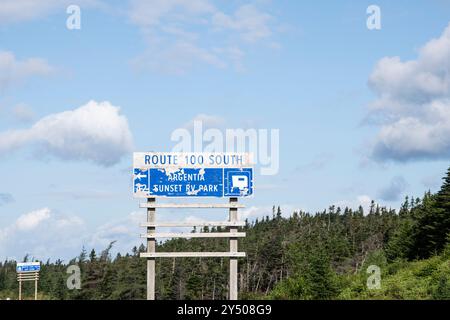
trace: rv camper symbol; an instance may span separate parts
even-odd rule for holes
[[[243,190],[248,189],[248,177],[245,175],[236,175],[232,176],[232,189],[238,188],[241,191],[245,191]]]
[[[242,170],[229,170],[225,169],[225,174],[226,178],[225,185],[225,196],[247,196],[252,194],[252,190],[251,171],[246,169]]]

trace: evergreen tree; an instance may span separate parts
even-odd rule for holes
[[[450,257],[449,230],[450,188],[450,169],[438,194],[426,193],[422,199],[408,197],[402,205],[398,214],[393,210],[372,203],[370,213],[365,215],[361,206],[356,210],[332,206],[327,210],[314,213],[299,211],[288,217],[281,214],[282,207],[273,206],[273,215],[246,222],[245,229],[247,236],[239,241],[239,250],[247,253],[245,259],[239,259],[238,273],[240,298],[333,299],[340,293],[347,277],[367,276],[364,269],[374,252],[380,252],[392,260],[402,258],[411,260],[425,258],[438,253],[440,257],[433,257],[425,268],[420,266],[421,262],[395,262],[382,269],[390,273],[404,263],[419,264],[418,268],[410,275],[425,274],[431,286],[414,291],[419,294],[441,299],[448,297],[448,288],[450,281],[447,262]],[[49,299],[144,299],[146,288],[146,259],[140,258],[139,253],[145,251],[145,246],[141,245],[122,255],[118,253],[112,261],[110,254],[112,243],[98,255],[95,250],[88,251],[84,248],[78,257],[64,264],[61,260],[49,261],[42,266],[39,286],[40,294]],[[228,292],[228,259],[160,259],[156,265],[156,299],[226,299]],[[174,239],[157,243],[157,252],[198,251],[211,251],[224,252],[230,250],[227,239]],[[0,262],[0,299],[17,291],[15,261]],[[78,263],[82,272],[82,290],[68,291],[66,285],[67,276],[66,271],[68,264]],[[32,286],[26,286],[23,294],[32,295]],[[215,229],[203,229],[202,232],[224,231],[219,227]],[[363,295],[366,282],[357,291]],[[438,268],[435,261],[442,261],[442,265]]]
[[[329,259],[323,251],[319,250],[319,251],[315,253],[310,256],[310,268],[305,276],[306,281],[308,285],[307,296],[312,299],[326,300],[334,298],[338,293],[338,289],[335,278],[335,275],[331,268],[330,264]]]
[[[444,183],[436,197],[436,213],[432,223],[435,231],[432,241],[436,244],[436,251],[441,252],[447,243],[450,235],[450,167],[444,180]]]
[[[90,262],[93,263],[96,261],[96,253],[94,249],[92,249],[90,253],[89,258]]]
[[[448,238],[450,234],[450,167],[445,178],[443,178],[444,182],[439,192],[434,195],[429,192],[425,193],[422,201],[412,198],[408,204],[408,196],[400,210],[400,215],[403,219],[398,230],[389,242],[386,250],[388,258],[392,260],[396,258],[419,259],[423,259],[442,252],[448,242]]]

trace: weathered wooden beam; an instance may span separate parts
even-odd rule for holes
[[[245,226],[245,222],[243,221],[229,222],[231,221],[210,221],[208,222],[159,222],[147,223],[143,223],[139,226],[144,227],[183,227],[206,226],[216,226],[227,227],[232,226],[241,227]]]
[[[35,281],[40,279],[38,278],[28,278],[24,279],[17,279],[17,281]]]
[[[20,278],[24,278],[35,277],[39,277],[39,275],[37,274],[18,274],[17,277]]]
[[[244,208],[246,207],[242,204],[235,203],[219,204],[209,204],[205,203],[195,204],[186,204],[166,203],[140,203],[140,208],[207,208],[211,209],[212,208],[227,208],[225,209],[234,208]]]
[[[140,257],[145,258],[173,258],[194,257],[245,257],[247,253],[243,252],[160,252],[150,253],[144,252],[140,253]]]
[[[141,237],[144,238],[148,238],[152,239],[157,238],[230,238],[245,237],[247,233],[243,232],[205,232],[201,233],[164,233],[142,234]]]
[[[22,274],[39,274],[39,271],[21,271],[16,273],[19,275]]]

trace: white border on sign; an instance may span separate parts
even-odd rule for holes
[[[17,267],[28,266],[40,266],[40,262],[21,262],[16,264]]]
[[[160,198],[183,199],[201,198],[208,199],[231,198],[235,197],[242,198],[250,198],[254,197],[255,190],[254,179],[254,168],[253,153],[239,153],[231,152],[227,153],[189,152],[137,152],[133,153],[132,184],[134,190],[134,170],[137,169],[143,170],[156,169],[177,170],[181,168],[193,168],[198,169],[203,168],[207,169],[212,168],[221,168],[225,169],[229,168],[238,169],[253,169],[252,179],[250,183],[252,184],[252,194],[245,196],[230,195],[216,196],[203,196],[199,197],[193,196],[183,196],[149,195],[139,192],[135,193],[133,189],[133,198]],[[210,156],[217,157],[222,157],[226,156],[233,157],[233,156],[242,158],[241,164],[232,163],[216,165],[186,163],[186,160],[193,156],[196,157],[202,156],[208,160]],[[176,164],[153,165],[153,164],[145,164],[145,156],[159,156],[178,156],[178,160]]]

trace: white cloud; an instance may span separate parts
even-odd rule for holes
[[[87,227],[82,218],[76,215],[64,215],[48,208],[42,208],[19,216],[12,224],[0,229],[0,261],[7,257],[22,257],[28,254],[42,260],[59,258],[68,260],[77,256],[84,247],[89,250],[93,248],[98,252],[106,248],[112,241],[116,241],[113,248],[112,253],[119,252],[123,253],[130,252],[134,246],[138,246],[145,241],[139,235],[145,232],[145,228],[140,228],[140,223],[146,222],[146,214],[144,210],[129,213],[122,218],[113,220],[97,226],[92,229]]]
[[[162,21],[161,20],[169,17],[173,19],[191,19],[194,17],[215,11],[214,6],[207,0],[191,0],[187,1],[183,0],[131,0],[130,17],[131,21],[140,26],[146,27],[159,25]]]
[[[417,116],[410,116],[406,115],[393,122],[386,124],[382,126],[377,138],[377,142],[373,149],[373,156],[379,160],[390,159],[400,161],[406,161],[414,159],[448,159],[450,156],[450,99],[445,100],[436,100],[429,104],[423,105],[421,114]]]
[[[18,104],[12,108],[12,114],[15,119],[21,122],[27,122],[31,121],[35,118],[35,114],[33,110],[28,106],[25,104],[21,103],[19,104]]]
[[[194,66],[203,63],[219,68],[225,68],[226,64],[217,54],[207,49],[200,47],[196,43],[183,40],[178,40],[164,47],[151,47],[143,54],[132,60],[132,66],[137,70],[146,70],[155,71],[167,74],[171,74],[180,75],[185,73]]]
[[[33,76],[45,76],[50,74],[55,70],[45,60],[38,58],[30,58],[23,60],[17,60],[15,56],[12,52],[6,51],[0,51],[0,90],[4,90],[12,85],[22,82],[29,78]]]
[[[15,226],[16,226],[18,230],[23,231],[29,231],[37,227],[41,222],[46,220],[50,218],[50,209],[46,208],[36,210],[21,216],[17,219]]]
[[[58,11],[64,13],[67,6],[75,2],[71,0],[38,0],[40,1],[32,0],[0,0],[0,25],[27,21],[42,17]],[[83,7],[88,6],[103,6],[102,1],[98,0],[77,0],[75,4]]]
[[[372,157],[379,161],[391,160],[400,161],[406,161],[420,159],[448,159],[450,155],[450,23],[441,36],[428,42],[425,46],[420,49],[418,59],[402,62],[399,57],[386,57],[379,61],[369,79],[369,86],[378,94],[378,99],[372,104],[369,119],[381,125],[380,131],[372,147]]]
[[[67,228],[75,226],[80,226],[84,224],[83,220],[79,217],[75,216],[70,216],[66,217],[62,217],[58,219],[55,221],[55,225],[58,229],[63,228]]]
[[[258,218],[259,219],[266,216],[272,217],[273,214],[272,207],[268,206],[262,207],[254,206],[252,206],[238,211],[238,216],[240,220],[244,220],[247,219],[251,221],[256,219]]]
[[[146,215],[145,211],[135,211],[137,212],[132,212],[127,216],[122,219],[118,219],[99,226],[93,234],[89,236],[87,242],[90,247],[105,249],[112,241],[116,241],[114,248],[114,252],[130,252],[133,246],[137,246],[144,241],[140,238],[140,234],[145,233],[145,229],[140,227],[140,223],[146,222]]]
[[[76,216],[66,216],[55,213],[48,208],[41,208],[19,216],[12,224],[4,228],[0,228],[0,259],[8,257],[22,257],[28,254],[40,259],[53,258],[66,258],[75,256],[81,249],[85,234],[85,226],[83,220]]]
[[[195,0],[191,1],[177,0],[133,0],[130,7],[129,20],[140,28],[148,45],[146,52],[133,60],[132,64],[137,69],[148,69],[159,72],[175,74],[182,74],[197,65],[205,64],[222,69],[232,65],[238,71],[243,70],[242,60],[245,55],[240,45],[253,43],[270,38],[273,33],[271,24],[274,20],[272,16],[258,9],[255,5],[245,4],[238,7],[233,14],[229,15],[221,11],[208,0]]]
[[[273,19],[272,16],[257,9],[254,5],[246,4],[237,9],[233,16],[227,15],[222,12],[215,13],[212,18],[212,23],[214,27],[223,30],[229,29],[237,31],[242,39],[249,42],[255,42],[262,39],[270,37],[272,35],[272,31],[270,27],[269,22]]]
[[[37,154],[50,155],[67,160],[87,160],[107,166],[117,163],[121,157],[132,150],[132,135],[129,129],[126,117],[120,114],[120,108],[114,106],[107,102],[100,102],[90,101],[85,105],[71,111],[67,111],[50,115],[41,119],[28,129],[7,131],[0,133],[0,155],[4,155],[14,150],[30,144],[34,145],[38,150]]]
[[[235,45],[231,46],[230,46],[222,48],[215,48],[214,51],[216,53],[223,56],[225,60],[229,60],[230,64],[234,67],[235,71],[239,72],[243,72],[246,70],[244,66],[243,61],[245,56],[245,52]]]
[[[146,230],[140,227],[140,223],[147,221],[145,211],[133,212],[121,218],[97,226],[93,230],[89,230],[82,219],[76,215],[63,215],[47,208],[42,208],[19,216],[12,224],[4,228],[0,228],[0,260],[9,257],[22,257],[28,254],[39,259],[57,258],[68,259],[75,258],[84,247],[88,249],[94,248],[98,252],[106,248],[112,241],[116,241],[112,252],[130,252],[133,246],[138,246],[144,241],[138,236]]]
[[[0,0],[0,23],[6,23],[22,21],[33,19],[40,16],[48,13],[60,5],[61,1],[59,0],[42,0],[38,1],[30,0],[23,0],[19,1],[15,0]]]

